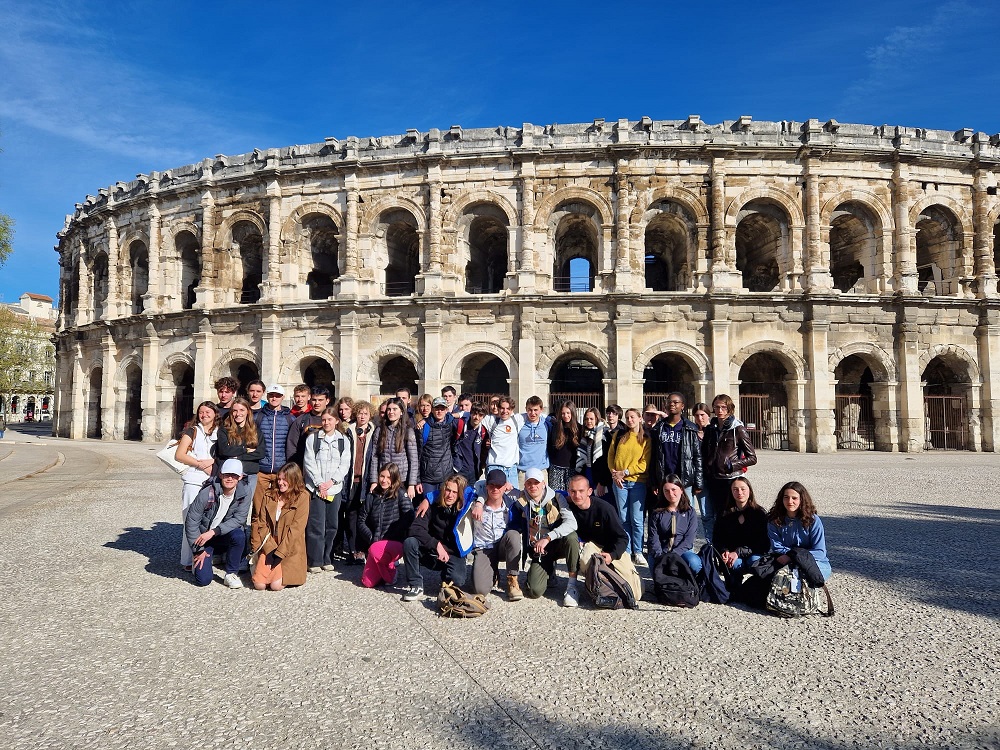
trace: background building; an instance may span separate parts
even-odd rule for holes
[[[51,298],[45,295],[26,293],[21,295],[17,304],[5,304],[0,309],[0,410],[9,422],[51,419],[56,367],[55,349],[53,338],[56,328],[57,312]]]
[[[57,434],[161,441],[174,432],[224,373],[284,383],[330,381],[338,395],[369,397],[405,385],[432,393],[446,383],[479,393],[509,391],[521,404],[527,396],[571,397],[580,405],[640,405],[676,388],[704,402],[723,391],[739,397],[739,412],[761,447],[798,450],[959,448],[994,451],[1000,443],[1000,299],[997,295],[1000,135],[826,122],[753,122],[749,116],[711,126],[694,115],[682,121],[596,121],[586,124],[437,130],[289,147],[215,159],[118,183],[79,203],[59,236],[61,295],[58,342]]]

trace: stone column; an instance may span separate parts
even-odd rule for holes
[[[807,425],[807,411],[805,407],[807,381],[794,379],[790,377],[784,383],[788,400],[788,449],[797,452],[805,452],[808,448]],[[738,403],[737,394],[731,394]]]
[[[875,447],[876,451],[897,452],[900,444],[899,413],[897,406],[899,383],[896,381],[876,382],[870,384],[873,396],[873,416],[875,424]]]
[[[209,317],[206,315],[201,319],[198,332],[193,336],[195,343],[195,404],[208,400],[215,401],[217,396],[212,378],[212,368],[214,361],[214,337]]]
[[[282,280],[280,260],[280,247],[282,193],[280,185],[276,178],[267,183],[268,204],[267,245],[263,260],[262,302],[291,301],[297,279]]]
[[[339,343],[339,350],[340,372],[336,373],[341,394],[350,395],[356,399],[367,399],[370,394],[368,390],[371,386],[360,383],[359,335],[360,329],[357,313],[353,310],[346,309],[341,311],[338,329],[340,338]]]
[[[630,227],[630,214],[635,202],[635,194],[630,190],[628,164],[627,159],[619,159],[617,164],[616,187],[616,211],[615,238],[616,248],[614,272],[614,292],[619,293],[630,293],[636,285],[636,281],[633,277],[631,257]]]
[[[997,296],[997,273],[992,252],[993,248],[993,228],[989,222],[988,170],[977,169],[974,180],[973,207],[975,272],[978,284],[977,297],[982,298],[989,298]]]
[[[833,282],[829,267],[829,248],[823,246],[821,241],[820,210],[820,175],[822,171],[822,162],[816,155],[810,155],[805,158],[804,169],[806,180],[806,240],[804,256],[804,271],[806,275],[805,287],[811,291],[826,291],[832,289]]]
[[[534,235],[533,226],[535,211],[534,193],[535,189],[535,170],[533,161],[521,162],[520,208],[520,246],[516,248],[517,258],[517,286],[519,293],[535,293],[536,274],[537,270],[534,249]]]
[[[143,442],[159,442],[162,438],[157,418],[158,377],[160,342],[156,330],[152,323],[147,323],[145,330],[145,336],[142,340],[142,359],[141,406],[142,411],[141,424]]]
[[[93,279],[86,262],[86,252],[81,242],[76,271],[79,278],[78,295],[77,305],[72,316],[72,326],[76,327],[91,321],[93,317]]]
[[[281,328],[278,314],[272,312],[264,315],[262,320],[260,336],[261,344],[260,348],[261,354],[261,378],[268,386],[273,383],[278,382],[281,370]],[[280,384],[286,387],[296,384]],[[288,391],[289,397],[292,392]]]
[[[204,309],[214,306],[214,292],[218,285],[215,252],[215,202],[211,190],[206,190],[201,197],[202,218],[201,247],[201,275],[199,283],[195,290],[196,299],[194,309]],[[205,400],[196,395],[196,403],[200,400]]]
[[[705,401],[711,406],[710,399],[719,394],[728,393],[737,401],[738,394],[732,393],[732,384],[730,380],[730,331],[731,323],[728,318],[729,310],[729,304],[714,303],[712,313],[712,317],[709,322],[710,332],[710,345],[713,381],[713,392]]]
[[[633,338],[634,319],[631,305],[620,304],[614,312],[614,340],[606,345],[607,351],[615,353],[612,362],[614,373],[605,373],[605,377],[612,384],[616,384],[608,395],[610,403],[616,402],[622,405],[642,404],[642,378],[636,380],[634,371]]]
[[[111,326],[108,325],[102,338],[102,372],[101,395],[101,412],[100,416],[102,440],[115,440],[115,409],[117,400],[115,396],[115,381],[118,363],[115,355],[117,350]]]
[[[83,439],[85,435],[85,420],[84,416],[86,407],[85,398],[85,374],[83,370],[84,355],[82,342],[76,341],[71,364],[72,372],[72,387],[70,395],[70,405],[71,417],[69,425],[69,438],[74,439]]]
[[[836,450],[836,444],[834,410],[835,406],[834,385],[831,381],[829,369],[828,334],[830,326],[829,322],[829,312],[826,306],[816,305],[812,311],[812,319],[805,322],[805,341],[807,360],[811,375],[806,381],[807,388],[805,410],[812,415],[809,421],[809,433],[806,442],[807,450],[819,453],[828,453]]]
[[[423,392],[438,396],[442,386],[441,373],[443,362],[441,340],[442,326],[440,309],[427,307],[425,311],[425,316],[421,326],[423,341],[423,351],[424,369],[421,387]]]
[[[523,306],[520,308],[519,335],[517,339],[516,388],[513,394],[518,406],[522,406],[529,397],[536,394],[546,400],[548,394],[537,393],[538,385],[536,369],[536,360],[537,356],[536,341],[537,324],[532,310],[527,310]]]
[[[123,266],[127,266],[129,258],[120,258],[119,235],[113,217],[108,217],[105,222],[105,227],[108,243],[108,291],[104,309],[103,319],[112,320],[122,317],[125,310],[131,313],[131,301],[126,302],[122,299],[121,278],[121,270]]]
[[[716,289],[741,289],[743,279],[736,269],[735,249],[726,226],[725,190],[725,154],[720,152],[712,152],[711,157],[711,167],[710,176],[711,180],[709,212],[712,253],[711,276],[711,288]]]
[[[359,236],[360,218],[358,180],[355,172],[347,172],[345,176],[346,205],[345,224],[343,231],[343,261],[342,274],[337,280],[335,295],[338,299],[356,299],[361,293],[361,269],[359,257]]]
[[[921,371],[919,362],[920,356],[920,344],[917,324],[905,321],[896,325],[896,338],[897,360],[899,364],[901,385],[900,398],[901,449],[906,452],[922,452],[924,448],[924,407]],[[909,317],[913,314],[904,309],[904,316]]]
[[[911,228],[909,216],[910,206],[909,173],[908,166],[897,157],[894,168],[892,197],[895,223],[895,253],[896,259],[894,272],[895,290],[908,294],[916,294],[918,290],[917,283],[918,276],[916,267],[915,234]]]
[[[143,312],[150,313],[159,311],[161,298],[164,294],[164,287],[160,264],[161,242],[161,218],[158,206],[153,202],[149,207],[149,236],[148,259],[148,284],[146,294],[142,296],[143,304]],[[168,309],[172,306],[168,304]]]
[[[980,325],[975,329],[978,343],[979,363],[982,377],[981,422],[983,451],[1000,452],[1000,311],[994,308],[982,310]]]

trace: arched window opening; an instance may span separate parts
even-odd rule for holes
[[[171,368],[171,374],[174,388],[173,403],[173,433],[175,437],[179,435],[186,422],[194,416],[194,372],[192,367],[186,363],[180,362],[174,364]]]
[[[380,367],[381,394],[393,395],[401,388],[408,388],[412,394],[416,394],[418,390],[417,382],[418,376],[415,366],[406,357],[398,356],[390,359]]]
[[[876,428],[874,412],[874,395],[871,385],[874,381],[872,370],[861,356],[851,355],[840,361],[835,370],[835,382],[836,403],[835,412],[837,448],[843,450],[876,450]]]
[[[92,369],[88,384],[86,425],[85,434],[87,438],[101,439],[102,435],[102,426],[101,421],[103,376],[101,367]]]
[[[93,286],[92,291],[92,297],[95,317],[100,317],[105,314],[108,302],[109,290],[109,275],[108,256],[102,252],[96,256],[93,262],[92,271]]]
[[[834,286],[842,292],[864,293],[865,289],[864,282],[870,269],[874,267],[875,251],[875,234],[874,223],[868,211],[857,204],[847,203],[838,207],[832,218],[830,232],[830,268]]]
[[[140,240],[134,240],[129,247],[129,262],[131,278],[131,307],[133,315],[143,312],[144,302],[143,298],[148,291],[149,280],[148,253],[145,243]]]
[[[752,200],[740,213],[736,233],[736,265],[743,278],[743,287],[752,292],[769,292],[776,289],[780,280],[780,262],[786,255],[788,232],[788,220],[782,209],[770,203]]]
[[[559,221],[555,235],[555,256],[553,272],[553,288],[559,292],[589,292],[595,289],[595,277],[598,264],[598,230],[591,215],[595,212],[591,207],[580,204],[569,204],[560,210],[567,212]]]
[[[931,360],[921,376],[925,385],[924,389],[925,425],[925,450],[964,450],[969,447],[968,424],[969,419],[968,398],[971,382],[966,363],[951,357],[938,356]]]
[[[128,366],[125,373],[126,388],[125,407],[125,421],[123,435],[125,440],[136,441],[142,441],[142,428],[141,421],[142,417],[141,392],[142,371],[139,366],[133,364]]]
[[[416,290],[416,277],[420,271],[420,259],[419,254],[420,240],[416,227],[416,223],[411,214],[402,210],[386,212],[381,222],[385,227],[385,238],[388,262],[385,271],[385,296],[411,296]]]
[[[568,354],[555,362],[550,372],[551,385],[550,383],[549,407],[550,413],[561,401],[572,400],[581,411],[591,407],[598,408],[603,412],[605,406],[604,399],[604,374],[599,365],[581,354]]]
[[[957,221],[949,210],[940,206],[930,206],[921,213],[916,224],[916,236],[918,284],[918,290],[928,296],[952,294],[956,292],[956,278],[958,274],[958,253],[959,249]]]
[[[487,404],[490,397],[497,395],[510,395],[509,382],[510,375],[507,367],[500,359],[490,353],[480,353],[471,355],[464,360],[461,370],[462,392],[473,394],[473,401],[481,401]]]
[[[254,380],[260,379],[259,368],[253,363],[244,359],[235,359],[229,362],[229,374],[237,380],[240,384],[238,395],[242,398],[248,398],[247,389],[247,385]]]
[[[663,353],[655,356],[644,369],[644,380],[643,391],[645,403],[654,403],[663,411],[667,411],[668,395],[672,392],[681,392],[685,399],[685,407],[689,413],[695,402],[694,375],[690,363],[677,353]]]
[[[306,280],[310,299],[318,300],[330,298],[333,294],[333,281],[340,276],[339,259],[339,239],[337,226],[330,217],[323,214],[310,214],[302,219],[302,236],[308,246],[311,262],[311,269]]]
[[[669,203],[664,205],[664,210],[651,220],[645,229],[645,287],[653,291],[684,291],[691,285],[690,260],[690,231],[676,204]]]
[[[180,263],[180,297],[183,309],[193,309],[196,299],[196,289],[201,282],[201,269],[200,250],[197,239],[191,232],[181,231],[175,238],[175,246]]]
[[[496,294],[502,290],[508,267],[508,227],[494,216],[479,216],[473,220],[469,228],[469,262],[466,268],[466,291],[472,294]]]
[[[251,221],[239,221],[232,227],[232,240],[239,250],[241,281],[239,301],[244,304],[250,304],[259,302],[261,295],[260,285],[263,281],[263,239],[260,231]]]
[[[309,360],[305,360],[300,364],[302,377],[302,382],[312,387],[318,385],[326,386],[333,395],[335,382],[335,373],[330,363],[321,358],[316,358]]]
[[[738,416],[745,425],[755,447],[782,450],[789,450],[788,429],[788,401],[785,382],[789,372],[779,359],[769,353],[758,353],[749,357],[740,369],[739,406]]]

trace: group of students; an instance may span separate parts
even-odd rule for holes
[[[806,554],[809,583],[820,586],[830,575],[823,526],[808,491],[796,481],[785,484],[768,513],[759,506],[745,472],[758,461],[745,426],[735,417],[733,399],[722,393],[709,406],[696,403],[689,421],[681,393],[669,395],[666,408],[586,410],[580,422],[575,404],[567,400],[546,416],[541,398],[529,397],[521,414],[507,395],[483,405],[447,386],[439,397],[421,396],[413,403],[405,387],[376,408],[371,403],[343,397],[333,404],[326,386],[296,386],[291,407],[284,406],[284,388],[253,381],[241,399],[236,379],[223,377],[216,384],[219,403],[203,402],[179,439],[175,458],[190,467],[183,475],[184,534],[180,562],[201,586],[212,582],[212,556],[223,555],[226,586],[241,588],[240,567],[249,552],[257,559],[250,579],[257,590],[303,584],[309,575],[333,570],[338,554],[345,564],[363,564],[363,586],[396,585],[401,559],[405,602],[423,597],[422,567],[441,572],[442,579],[464,587],[471,559],[471,592],[486,595],[505,577],[508,600],[542,596],[553,578],[556,562],[565,558],[569,577],[562,604],[575,607],[579,601],[578,577],[597,554],[629,584],[637,601],[643,593],[637,566],[653,569],[665,554],[680,555],[695,574],[703,565],[694,549],[700,528],[738,582],[758,558],[771,552],[782,565]],[[521,568],[528,568],[523,590],[518,579]]]

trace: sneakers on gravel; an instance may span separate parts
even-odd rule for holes
[[[511,574],[507,576],[507,586],[508,600],[513,602],[523,599],[523,593],[519,585],[517,574]]]
[[[229,573],[225,575],[223,583],[230,589],[240,589],[245,587],[237,573]]]
[[[637,553],[632,555],[632,563],[636,566],[648,567],[648,563],[645,557],[641,553]]]
[[[568,581],[565,594],[563,600],[563,606],[574,608],[579,606],[579,593],[578,589],[579,585],[577,578],[572,578]]]
[[[424,592],[422,587],[408,587],[402,596],[402,601],[409,602],[415,601],[421,598]]]

